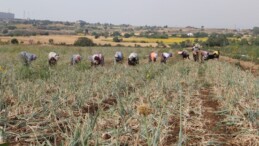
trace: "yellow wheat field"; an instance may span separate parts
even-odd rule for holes
[[[115,46],[119,44],[121,45],[128,46],[133,46],[138,45],[143,47],[147,47],[150,46],[155,47],[157,44],[157,42],[162,42],[167,45],[175,43],[179,43],[183,41],[189,40],[193,42],[196,38],[175,38],[161,39],[137,37],[125,38],[123,38],[123,42],[117,43],[118,42],[113,42],[113,38],[111,37],[107,38],[101,37],[97,39],[96,39],[92,36],[86,36],[94,41],[94,43],[103,45],[106,44],[111,44],[109,45]],[[30,44],[31,40],[34,41],[31,43],[35,44],[39,44],[37,43],[43,44],[47,44],[49,43],[49,39],[53,39],[55,44],[64,44],[71,45],[80,37],[85,37],[82,35],[49,35],[45,36],[20,36],[14,37],[4,36],[0,36],[0,40],[4,42],[8,42],[9,41],[13,38],[17,38],[21,44],[22,41],[25,44]],[[200,38],[197,40],[201,41],[205,41],[208,39],[206,38]]]
[[[10,42],[11,39],[14,38],[18,39],[19,42],[25,44],[30,44],[30,43],[32,40],[32,44],[47,44],[49,43],[49,39],[53,39],[54,40],[54,44],[64,44],[71,45],[80,37],[87,37],[93,40],[94,42],[94,43],[103,45],[106,44],[110,44],[111,46],[115,46],[119,44],[121,45],[128,46],[133,46],[138,45],[144,47],[148,47],[150,46],[155,47],[157,44],[155,42],[141,43],[141,41],[137,42],[129,41],[119,42],[121,43],[114,42],[113,43],[112,38],[104,39],[106,38],[101,37],[97,39],[96,39],[92,36],[74,35],[49,35],[45,36],[18,36],[14,37],[6,36],[0,36],[0,41],[5,42]]]

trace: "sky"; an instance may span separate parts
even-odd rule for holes
[[[73,22],[77,20],[83,20],[90,23],[96,23],[129,24],[137,26],[144,25],[155,26],[163,26],[167,25],[173,27],[183,27],[190,26],[199,27],[203,26],[206,28],[235,28],[239,29],[252,28],[255,26],[259,26],[259,0],[0,0],[0,12],[9,12],[14,13],[16,18],[26,18],[44,20],[71,21]]]

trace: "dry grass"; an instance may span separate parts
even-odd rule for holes
[[[80,36],[64,35],[49,35],[47,36],[28,36],[30,37],[18,36],[14,38],[17,38],[20,42],[23,41],[24,43],[25,44],[29,44],[29,41],[32,40],[35,45],[38,41],[39,42],[43,44],[47,44],[49,43],[49,39],[53,39],[55,41],[53,42],[59,44],[62,43],[66,42],[64,43],[68,44],[73,44],[77,38],[81,37]],[[15,37],[6,37],[2,36],[0,37],[1,41],[9,41],[13,38]]]

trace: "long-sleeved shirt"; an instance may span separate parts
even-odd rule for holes
[[[203,59],[207,59],[208,55],[209,57],[209,52],[207,51],[201,51],[201,56],[202,54]]]
[[[80,62],[82,58],[81,57],[79,54],[74,54],[71,59],[71,65],[73,65]]]
[[[130,54],[128,58],[130,60],[134,59],[138,59],[138,54],[134,52]]]
[[[28,65],[33,61],[37,59],[37,56],[35,54],[29,53],[25,51],[21,51],[23,52],[20,52],[20,57],[21,57],[23,62],[24,62],[25,65]]]
[[[120,61],[123,60],[123,56],[122,52],[118,51],[115,53],[115,59],[116,61]]]
[[[59,55],[58,54],[54,52],[50,52],[48,56],[48,58],[49,60],[54,59],[57,61],[59,59]]]
[[[169,59],[167,58],[172,57],[172,53],[168,53],[164,52],[163,54],[162,52],[162,56],[166,59]]]
[[[189,55],[189,53],[185,51],[182,51],[182,55],[185,56]]]
[[[95,54],[91,56],[91,62],[96,65],[102,64],[103,66],[104,62],[104,58],[102,54],[98,53],[99,54]]]
[[[149,57],[150,57],[151,62],[152,61],[155,61],[157,59],[158,55],[156,52],[151,52]]]

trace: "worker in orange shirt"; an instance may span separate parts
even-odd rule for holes
[[[153,51],[153,53],[152,51],[149,55],[149,62],[156,62],[158,55],[157,53]]]

